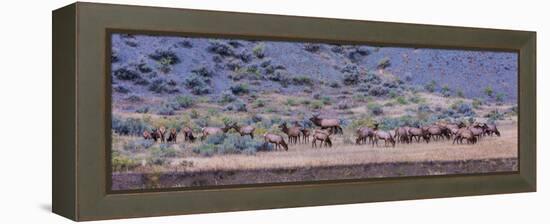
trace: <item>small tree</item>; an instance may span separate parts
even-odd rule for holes
[[[487,86],[484,91],[487,96],[492,97],[493,95],[493,90],[491,86]]]

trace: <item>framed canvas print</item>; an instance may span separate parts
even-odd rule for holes
[[[53,12],[53,212],[75,220],[88,220],[257,209],[536,191],[535,32],[267,15],[84,3],[76,3]]]

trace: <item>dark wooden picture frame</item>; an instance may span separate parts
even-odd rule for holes
[[[193,10],[84,3],[77,3],[53,11],[53,212],[74,220],[89,220],[244,210],[415,199],[536,191],[536,34],[532,32],[362,21]],[[110,129],[110,87],[106,73],[109,61],[107,34],[113,30],[135,30],[166,34],[184,33],[201,36],[216,36],[284,40],[323,41],[438,48],[499,50],[519,52],[519,172],[470,175],[415,177],[285,184],[236,186],[207,189],[172,189],[164,191],[114,193],[109,191],[108,184]]]

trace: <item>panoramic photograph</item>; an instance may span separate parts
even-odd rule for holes
[[[468,175],[518,171],[518,54],[513,52],[474,50],[422,48],[290,41],[273,41],[114,33],[111,37],[111,145],[111,190],[138,190],[305,182],[452,175]]]

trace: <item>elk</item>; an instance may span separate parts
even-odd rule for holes
[[[462,144],[464,139],[466,139],[468,144],[474,144],[478,141],[477,140],[472,131],[466,128],[460,128],[453,141],[453,144],[458,143]]]
[[[367,138],[371,143],[373,140],[374,132],[371,128],[367,127],[361,127],[356,130],[357,136],[356,140],[356,144],[366,144],[367,142]]]
[[[340,123],[338,119],[333,119],[319,118],[318,115],[313,115],[309,120],[313,122],[316,125],[322,128],[323,129],[330,129],[332,133],[338,133],[343,134],[343,131],[341,127],[340,128]]]
[[[184,127],[183,126],[182,131],[184,135],[184,141],[186,141],[195,142],[193,141],[197,138],[193,136],[192,129],[189,127]]]
[[[412,142],[415,138],[418,143],[422,137],[427,144],[428,142],[429,144],[430,137],[428,133],[421,128],[412,127],[408,130],[409,138],[409,142]]]
[[[234,123],[232,126],[232,128],[236,131],[242,136],[249,135],[253,140],[254,136],[254,133],[255,127],[250,125],[242,126],[237,125],[237,123]]]
[[[290,143],[294,143],[295,145],[300,138],[301,131],[299,127],[287,127],[286,122],[282,123],[284,124],[279,125],[279,127],[288,137],[289,144]]]
[[[275,148],[276,150],[279,149],[279,146],[282,146],[285,151],[288,151],[288,146],[284,140],[285,139],[281,136],[276,134],[267,133],[263,135],[265,143],[271,143],[275,144]]]
[[[430,126],[429,128],[428,126],[426,130],[430,137],[433,137],[434,140],[437,140],[441,138],[444,138],[445,135],[443,133],[442,128],[441,128],[438,126]]]
[[[495,134],[500,137],[500,133],[495,124],[485,124],[486,128],[486,134],[490,135],[491,137],[494,133]]]
[[[410,143],[409,132],[408,132],[410,128],[409,126],[406,126],[402,127],[398,127],[395,131],[395,133],[394,138],[398,141],[402,143],[406,143],[408,144]]]
[[[146,130],[144,130],[142,135],[145,140],[148,140],[152,138],[151,135],[151,133]]]
[[[151,138],[156,142],[157,142],[157,140],[162,136],[158,133],[160,132],[156,129],[152,129],[152,131],[150,133]]]
[[[298,127],[302,133],[302,138],[304,139],[302,139],[304,143],[309,143],[309,138],[311,134],[309,129],[302,127],[296,120],[294,123],[294,127]]]
[[[385,145],[386,147],[388,143],[391,143],[393,148],[394,146],[395,148],[395,141],[392,135],[388,132],[380,130],[375,130],[374,132],[374,136],[373,147],[375,143],[378,147],[378,140],[381,139],[385,141],[384,147]]]
[[[475,138],[478,139],[480,139],[485,132],[485,130],[478,124],[476,124],[473,126],[468,127],[468,130],[470,130]]]
[[[201,139],[202,142],[207,136],[216,134],[227,133],[232,127],[232,126],[225,124],[225,127],[221,128],[217,127],[205,127],[201,129],[202,135],[200,139]]]
[[[170,131],[169,135],[167,139],[167,142],[169,143],[173,142],[171,143],[176,143],[177,134],[177,130],[175,128],[171,128]]]
[[[324,146],[332,147],[332,142],[330,138],[331,133],[329,131],[321,130],[314,130],[312,143],[312,147],[315,148],[316,148],[317,144],[315,143],[318,141],[320,141],[320,147],[322,147],[324,143],[326,145]]]
[[[157,135],[160,139],[162,143],[166,141],[165,140],[166,128],[164,126],[160,126],[157,130]]]

